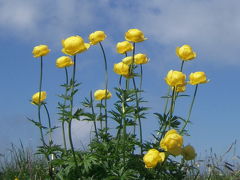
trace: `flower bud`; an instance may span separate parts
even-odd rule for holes
[[[143,32],[138,29],[129,29],[125,34],[125,38],[127,41],[136,42],[134,43],[141,42],[147,39],[146,37],[145,39]]]
[[[56,66],[59,68],[69,67],[70,66],[74,64],[74,63],[70,57],[68,56],[63,56],[59,57],[56,61]]]
[[[105,89],[104,90],[100,89],[98,90],[96,90],[94,94],[95,101],[96,100],[110,99],[112,96],[112,95],[107,89],[107,93]]]
[[[183,45],[182,47],[177,47],[176,50],[176,55],[181,59],[185,61],[191,60],[195,58],[196,58],[196,52],[193,51],[191,46],[187,45]]]
[[[209,82],[209,79],[208,81],[204,72],[194,72],[196,73],[191,73],[189,76],[189,81],[190,79],[189,84],[194,85],[205,83]]]

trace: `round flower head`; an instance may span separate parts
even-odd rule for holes
[[[107,89],[107,93],[105,89],[104,90],[100,89],[96,91],[95,90],[94,97],[96,100],[110,99],[112,96],[112,95]]]
[[[160,142],[160,146],[161,148],[175,156],[180,155],[182,151],[183,139],[183,137],[182,136],[178,134],[176,130],[172,129],[173,130],[170,130],[166,133],[164,137]]]
[[[132,56],[128,56],[124,58],[123,57],[122,62],[127,65],[131,65],[133,62],[133,57]]]
[[[91,45],[95,45],[100,42],[102,41],[107,37],[105,33],[103,32],[105,31],[96,31],[92,33],[89,35],[89,40]]]
[[[115,64],[114,65],[113,71],[117,74],[127,76],[129,73],[129,66],[125,64],[122,62]]]
[[[143,32],[141,30],[137,29],[129,29],[125,34],[125,38],[127,41],[136,42],[134,43],[141,42],[147,39],[146,37],[145,39]]]
[[[48,54],[50,51],[50,50],[47,45],[38,45],[40,46],[35,46],[32,52],[32,53],[36,59],[37,56],[38,57],[44,56]]]
[[[83,37],[77,36],[71,36],[64,40],[62,40],[62,45],[63,47],[62,52],[68,55],[75,55],[82,52],[86,51],[90,46],[89,44],[83,42],[85,41],[81,38]]]
[[[170,70],[167,75],[165,79],[166,83],[170,86],[175,87],[179,86],[183,86],[187,83],[185,81],[186,79],[186,75],[183,73],[179,71],[176,71]]]
[[[46,99],[47,95],[45,91],[41,91],[41,93],[38,92],[33,95],[32,98],[32,103],[37,105],[41,103]]]
[[[191,73],[189,76],[189,81],[190,79],[189,84],[194,85],[205,83],[209,82],[209,80],[207,80],[207,78],[204,72],[194,72],[196,73]]]
[[[140,54],[136,54],[134,57],[134,63],[137,64],[144,64],[148,63],[149,59],[146,54],[144,54],[138,53]]]
[[[56,61],[56,66],[59,68],[69,67],[70,66],[74,64],[74,63],[70,57],[68,56],[63,56],[59,57]]]
[[[182,47],[177,47],[176,50],[176,55],[181,59],[185,61],[191,60],[195,58],[196,58],[196,52],[193,51],[191,46],[187,45],[183,45]]]
[[[190,145],[185,146],[182,150],[182,153],[180,154],[182,154],[184,159],[187,160],[191,160],[195,159],[196,155],[195,149]]]
[[[130,42],[126,41],[122,41],[122,42],[117,43],[116,47],[116,51],[121,54],[123,54],[129,51],[132,51],[133,50],[133,46]]]
[[[156,167],[158,163],[160,163],[164,162],[165,158],[165,153],[161,152],[161,154],[158,150],[154,149],[150,149],[144,156],[143,159],[146,168],[152,168]]]

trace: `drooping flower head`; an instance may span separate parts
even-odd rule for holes
[[[56,61],[56,67],[61,68],[63,68],[68,67],[73,65],[74,63],[70,57],[68,56],[63,56],[59,57]]]
[[[89,40],[91,45],[95,45],[100,42],[104,40],[107,36],[104,31],[96,31],[92,33],[89,35]]]
[[[129,51],[132,51],[133,50],[133,46],[130,42],[126,41],[122,41],[122,42],[117,43],[116,47],[116,51],[121,54],[123,54]]]
[[[41,91],[41,93],[40,92],[35,93],[32,97],[32,103],[37,105],[41,103],[46,99],[47,95],[48,94],[44,91]],[[40,95],[40,93],[41,94],[41,98]],[[40,97],[40,101],[39,99]]]
[[[100,89],[98,90],[96,90],[94,94],[95,101],[96,100],[100,100],[109,99],[113,96],[112,95],[107,89],[107,93],[105,89],[104,90]]]
[[[183,137],[180,135],[178,133],[175,129],[172,129],[170,130],[166,133],[164,137],[160,142],[160,146],[161,148],[175,156],[177,156],[181,154],[182,150],[183,141]]]
[[[125,34],[125,38],[127,41],[136,42],[134,43],[141,42],[147,39],[146,37],[145,39],[143,32],[141,30],[137,29],[129,29]]]
[[[207,80],[206,74],[203,72],[194,72],[196,73],[191,73],[189,76],[189,81],[190,79],[189,84],[194,85],[205,83],[209,82],[209,80]]]
[[[63,47],[62,52],[68,55],[75,55],[82,52],[86,51],[90,46],[90,44],[84,43],[84,42],[83,38],[77,35],[75,36],[71,36],[64,40],[62,40],[62,45]]]
[[[156,167],[158,163],[160,163],[164,162],[165,158],[165,153],[163,152],[159,152],[159,151],[155,149],[151,149],[144,155],[143,159],[146,168],[152,168]]]
[[[193,51],[191,46],[187,45],[183,45],[182,47],[177,47],[176,50],[176,55],[182,60],[186,61],[191,60],[195,58],[196,58],[197,54],[196,56],[196,52]]]
[[[39,46],[35,46],[33,49],[32,54],[33,54],[35,58],[47,55],[50,51],[50,50],[47,45],[37,45]]]

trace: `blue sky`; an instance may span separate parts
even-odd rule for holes
[[[104,30],[108,37],[103,43],[107,53],[111,91],[117,84],[118,76],[111,71],[114,63],[119,62],[123,57],[115,52],[116,43],[124,40],[124,33],[131,28],[137,28],[143,31],[148,40],[138,44],[135,51],[148,54],[150,62],[144,66],[144,78],[143,87],[145,91],[144,96],[148,102],[146,106],[152,107],[151,112],[163,112],[163,101],[160,97],[166,93],[167,87],[163,79],[170,69],[178,70],[181,62],[175,55],[175,48],[184,44],[190,44],[198,55],[196,59],[185,64],[183,71],[187,74],[197,71],[205,71],[211,82],[201,85],[199,89],[191,118],[192,124],[188,126],[191,137],[185,137],[185,144],[189,143],[196,147],[197,153],[201,154],[212,147],[215,152],[223,153],[236,138],[239,142],[239,133],[240,121],[238,113],[240,105],[239,98],[239,74],[240,62],[239,57],[240,27],[240,13],[239,8],[240,2],[236,0],[229,1],[219,0],[184,0],[180,1],[174,0],[122,1],[101,0],[97,1],[79,0],[38,1],[26,0],[22,1],[12,0],[0,0],[0,25],[1,51],[0,55],[1,63],[0,69],[1,74],[0,113],[1,130],[0,135],[0,153],[4,152],[13,143],[18,144],[20,139],[27,145],[36,146],[39,142],[39,130],[27,121],[26,117],[37,118],[37,109],[29,101],[34,93],[38,91],[39,71],[39,60],[32,57],[32,50],[34,46],[41,44],[47,44],[51,50],[50,54],[44,57],[44,67],[43,88],[48,94],[47,102],[53,120],[57,123],[57,95],[64,91],[58,85],[64,82],[64,70],[55,68],[55,61],[61,54],[61,40],[73,35],[80,35],[88,42],[88,35],[97,30]],[[104,88],[104,76],[102,55],[98,46],[93,46],[86,52],[78,56],[77,69],[77,78],[81,83],[79,100],[75,102],[77,107],[84,96],[88,96],[90,90]],[[73,129],[76,146],[80,146],[80,140],[86,145],[92,125],[87,123],[82,123],[75,122]],[[158,121],[153,115],[149,115],[148,119],[144,120],[144,135],[145,139],[151,140],[151,134],[156,127]],[[191,98],[185,98],[176,105],[176,114],[186,117]],[[60,143],[60,134],[56,131],[55,140]],[[190,85],[187,90],[188,95],[193,93],[193,89]]]

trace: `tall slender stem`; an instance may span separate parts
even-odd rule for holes
[[[62,123],[62,128],[63,140],[65,152],[67,151],[66,139],[65,132],[65,120],[63,120]],[[68,78],[68,74],[67,67],[64,68],[65,70],[66,83],[65,86],[66,84],[65,89],[65,96],[67,96],[68,89],[68,85],[69,81]],[[66,98],[64,98],[64,107],[65,109],[66,102]]]
[[[70,110],[71,116],[72,116],[73,110],[73,95],[75,83],[75,79],[76,65],[76,55],[74,55],[74,62],[73,69],[72,80],[71,95],[70,106]],[[69,140],[71,148],[73,155],[74,160],[76,168],[78,167],[78,164],[76,158],[73,144],[72,140],[71,129],[72,117],[68,123],[68,130]]]
[[[100,102],[100,109],[99,107],[100,115],[100,125],[101,131],[103,128],[103,126],[102,123],[103,125],[102,120],[102,108],[103,104],[102,103],[102,99]]]
[[[103,55],[104,59],[105,73],[105,92],[106,90],[105,95],[105,97],[106,97],[107,97],[108,92],[107,90],[108,88],[108,75],[107,64],[106,55],[103,47],[101,42],[99,42]],[[104,101],[105,111],[105,125],[106,135],[107,133],[108,126],[107,117],[107,98],[106,98],[105,99]]]
[[[195,89],[193,97],[189,110],[186,122],[185,123],[180,132],[180,134],[183,133],[183,132],[187,125],[190,121],[190,118],[193,106],[196,96],[198,87],[198,83],[195,87]]]
[[[164,114],[166,114],[168,104],[169,100],[169,97],[168,97],[170,93],[171,87],[172,86],[168,86],[168,88],[167,97],[165,101]]]
[[[183,59],[182,61],[180,70],[182,73],[183,70],[183,66],[185,61]]]
[[[45,103],[43,103],[43,105],[47,114],[48,120],[48,124],[49,128],[50,132],[49,130],[50,141],[49,142],[53,141],[52,140],[52,132],[51,121],[49,112],[47,107]]]
[[[142,86],[143,76],[143,68],[141,63],[140,68],[140,87],[139,85],[140,92],[142,90]],[[140,93],[141,95],[141,92]]]
[[[43,59],[41,55],[40,62],[40,74],[39,89],[39,98],[38,103],[39,101],[38,106],[38,118],[39,122],[41,125],[42,127],[41,114],[41,106],[42,104],[40,102],[41,98],[42,84],[43,68]],[[41,140],[43,144],[44,147],[46,145],[43,134],[43,130],[41,126],[40,129]]]
[[[143,139],[142,136],[142,129],[141,118],[140,118],[138,113],[139,107],[138,94],[135,81],[135,79],[133,76],[132,80],[133,78],[133,82],[135,93],[136,103],[137,113],[137,117],[139,125],[140,142],[141,146],[140,148],[141,152],[141,155],[143,155],[142,144]],[[134,134],[135,136],[135,132],[136,126],[135,128],[136,121],[135,119],[134,130]]]
[[[90,101],[92,113],[94,116],[95,117],[93,123],[94,123],[94,127],[97,140],[98,139],[98,135],[96,123],[96,118],[93,106],[92,92],[91,90],[90,93]]]

